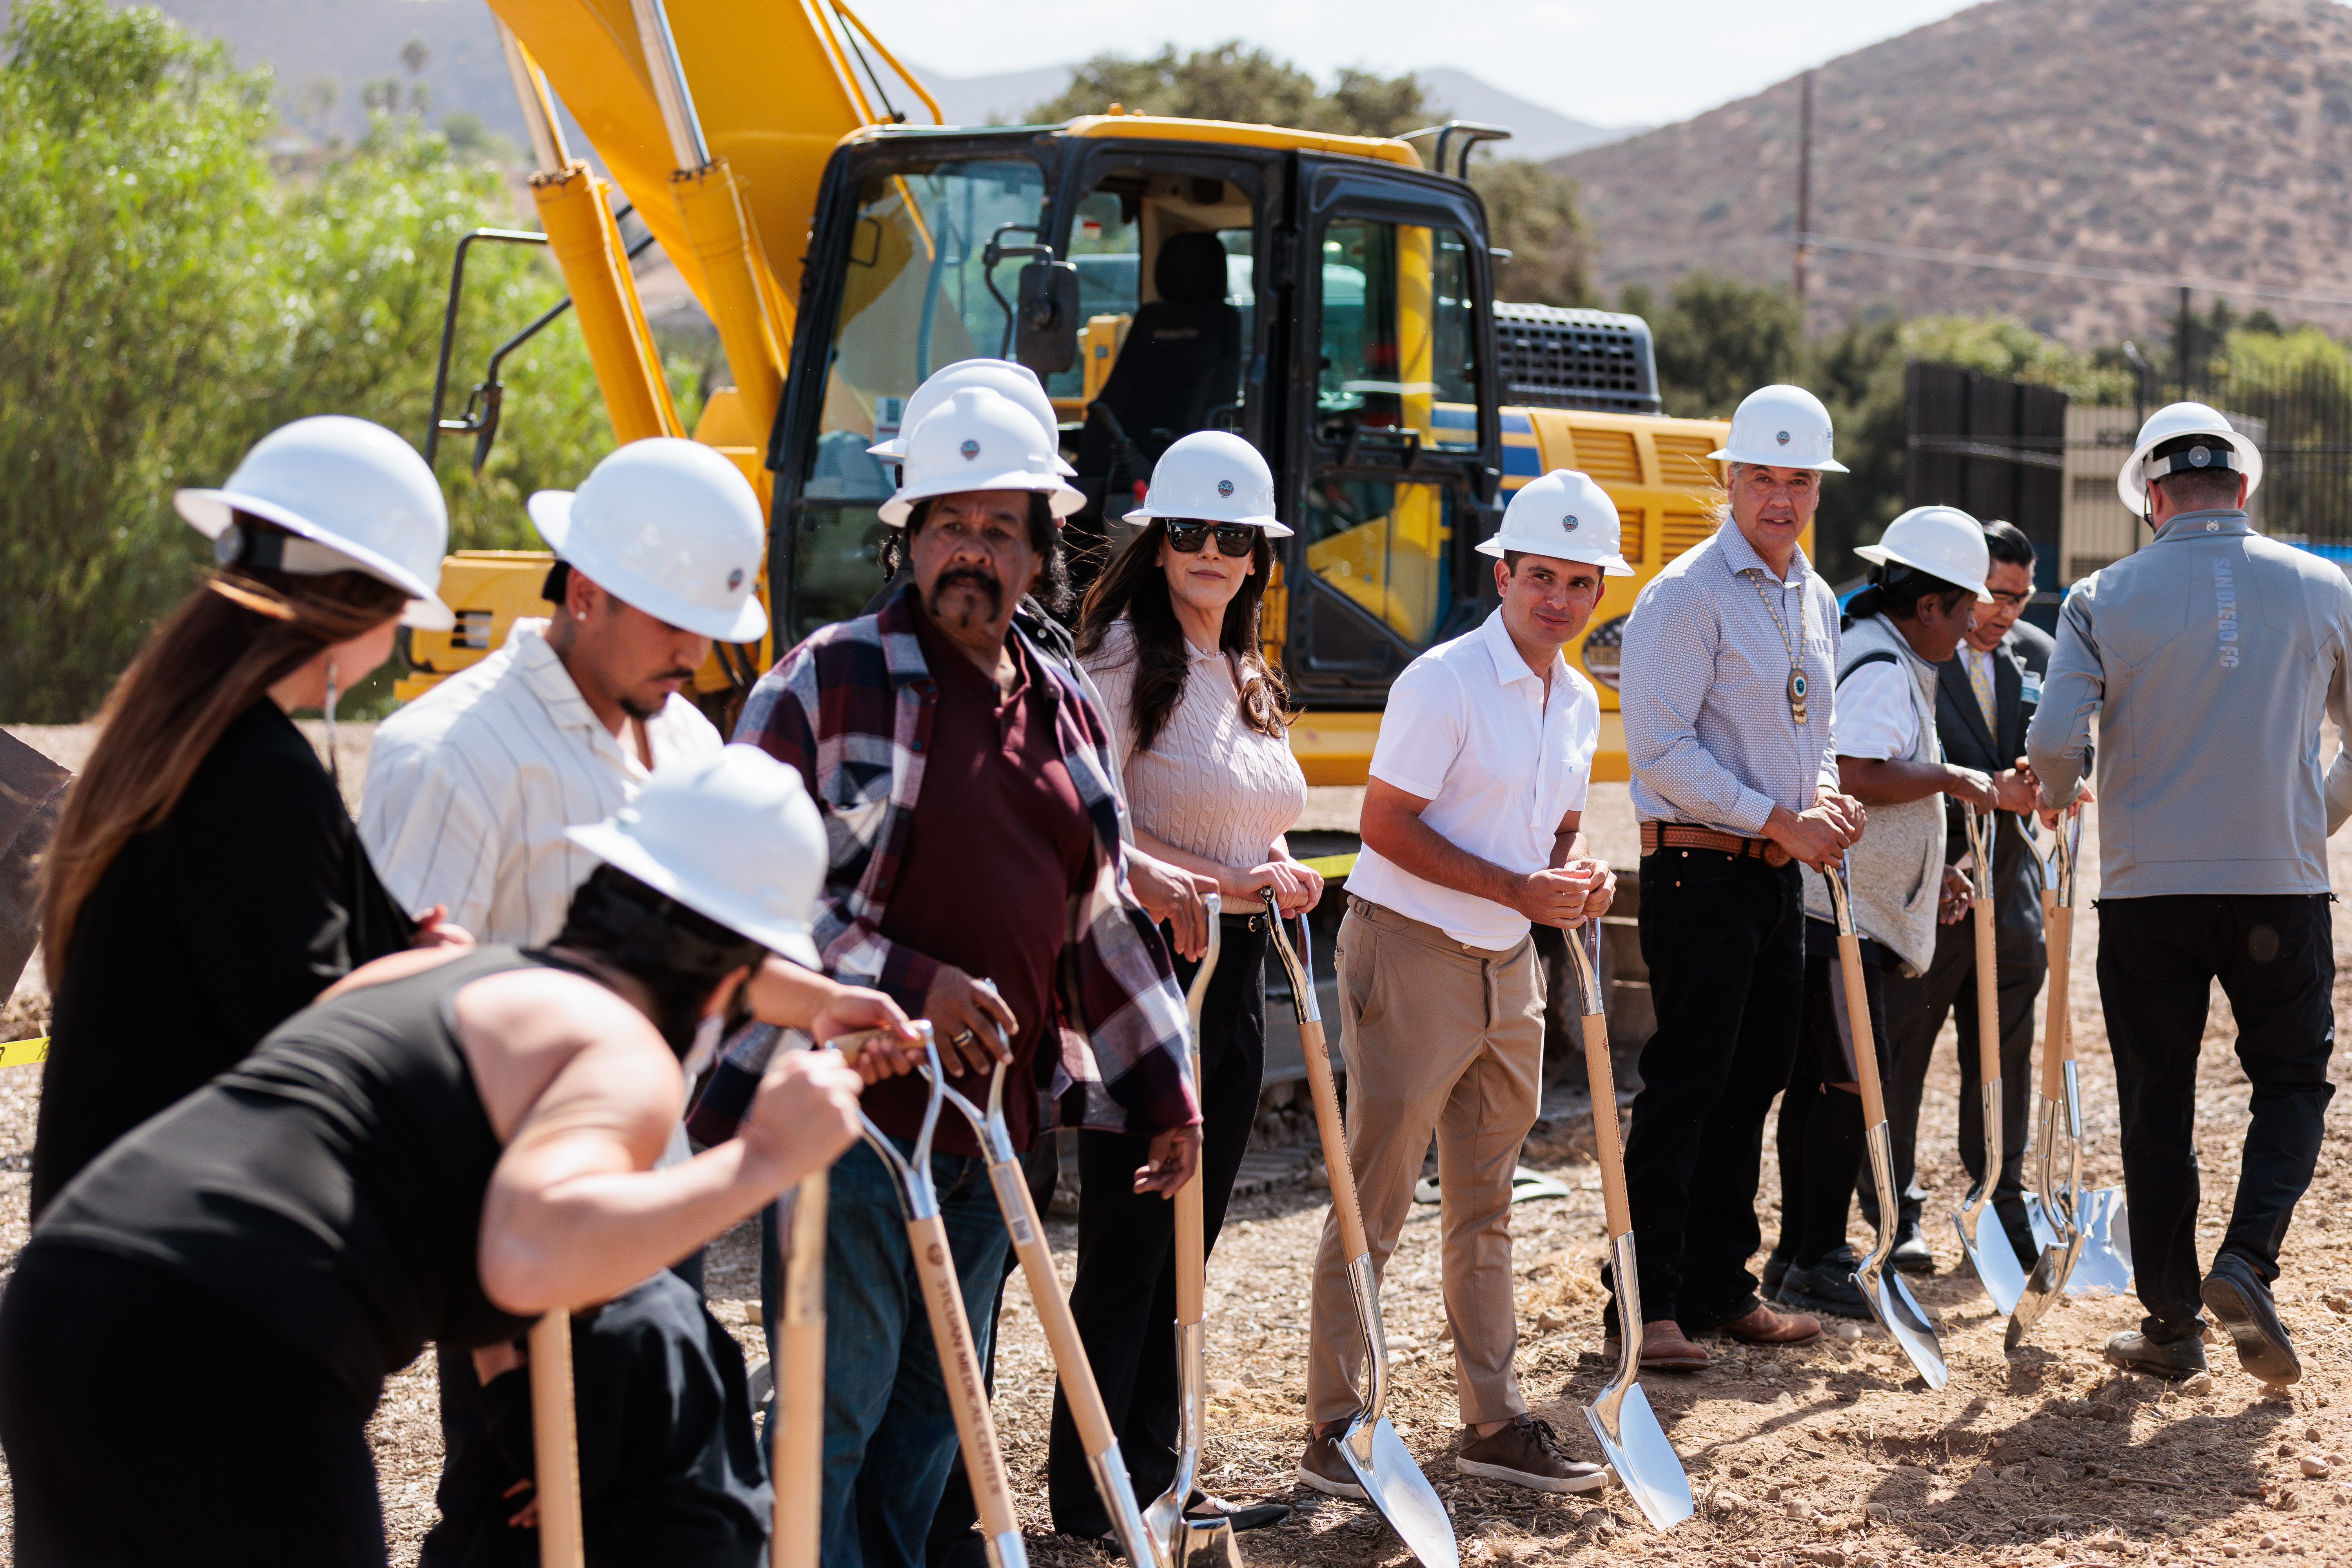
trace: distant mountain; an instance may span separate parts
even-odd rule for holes
[[[1811,226],[1815,233],[1864,241],[2352,296],[2352,9],[2328,0],[1996,0],[1830,62],[1816,73]],[[1553,165],[1578,178],[1597,247],[1594,279],[1612,294],[1630,281],[1664,289],[1685,271],[1707,268],[1772,282],[1790,279],[1795,221],[1801,85],[1793,79],[1689,121],[1564,157]],[[1815,329],[1880,303],[1912,311],[2002,310],[2077,344],[2158,331],[2178,297],[2168,289],[1820,249],[1811,262],[1808,300]],[[2352,308],[2239,298],[2236,307],[2352,329]]]

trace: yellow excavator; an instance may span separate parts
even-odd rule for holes
[[[1605,711],[1598,777],[1627,776],[1615,692],[1619,634],[1641,584],[1709,532],[1724,424],[1661,417],[1647,326],[1631,315],[1496,303],[1486,213],[1465,177],[1472,148],[1508,132],[1458,121],[1396,140],[1110,112],[1049,125],[951,128],[911,71],[838,0],[488,0],[530,132],[540,231],[483,231],[467,237],[547,245],[564,276],[618,442],[689,433],[736,461],[771,508],[764,593],[776,630],[761,647],[717,648],[697,684],[722,709],[794,640],[859,610],[880,586],[878,509],[894,478],[866,448],[894,433],[908,396],[933,369],[976,355],[1021,360],[1045,378],[1089,507],[1070,522],[1073,543],[1115,547],[1159,450],[1192,429],[1233,428],[1268,457],[1295,538],[1280,542],[1263,635],[1305,714],[1292,740],[1310,784],[1362,784],[1389,683],[1421,649],[1473,627],[1495,600],[1475,542],[1494,531],[1510,490],[1555,467],[1587,471],[1616,499],[1636,576],[1615,580],[1571,657],[1597,680]],[[465,552],[446,563],[442,591],[459,615],[454,632],[412,634],[404,698],[488,653],[518,616],[541,614],[542,555]],[[670,400],[629,260],[657,242],[714,322],[732,376],[687,433]],[[478,458],[497,433],[497,360],[458,416],[436,405],[430,437],[473,433]],[[591,142],[601,174],[565,142],[558,100]],[[635,247],[624,243],[622,213],[647,231]],[[455,322],[465,262],[462,243],[448,310]]]

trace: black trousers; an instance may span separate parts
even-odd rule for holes
[[[53,1568],[249,1564],[258,1568],[385,1564],[387,1554],[366,1427],[373,1404],[260,1322],[217,1301],[167,1268],[79,1247],[45,1245],[25,1251],[0,1305],[0,1430],[14,1490],[15,1563]],[[126,1422],[126,1412],[169,1412],[162,1423]],[[161,1436],[163,1447],[142,1454],[140,1438]]]
[[[2238,1254],[2267,1282],[2278,1277],[2278,1256],[2294,1205],[2310,1184],[2334,1088],[2325,1075],[2333,1046],[2331,898],[2315,896],[2183,896],[2101,900],[2097,972],[2120,1100],[2125,1184],[2137,1290],[2148,1313],[2142,1331],[2158,1342],[2173,1342],[2200,1332],[2200,1267],[2194,1236],[2200,1185],[2194,1141],[2196,1073],[2211,981],[2218,979],[2238,1023],[2237,1057],[2252,1085],[2251,1111],[2231,1220],[2219,1251]]]
[[[1920,1218],[1925,1194],[1916,1184],[1916,1137],[1921,1101],[1938,1033],[1948,1014],[1955,1019],[1960,1076],[1958,1150],[1972,1183],[1983,1177],[1983,1136],[1974,922],[1972,916],[1941,927],[1927,973],[1909,979],[1889,966],[1884,979],[1892,1064],[1885,1089],[1896,1185],[1902,1196],[1900,1217],[1907,1223]],[[2034,1089],[2032,1073],[2037,1002],[2047,973],[2046,951],[2038,933],[2004,928],[1996,931],[2003,1162],[1992,1201],[2006,1233],[2026,1252],[2034,1252],[2023,1199],[2023,1167]],[[1862,1175],[1865,1210],[1874,1215],[1875,1198],[1866,1163]]]
[[[1706,1331],[1743,1316],[1756,1305],[1758,1280],[1746,1267],[1762,1241],[1755,1210],[1764,1123],[1773,1100],[1787,1084],[1799,1036],[1804,963],[1801,871],[1712,850],[1668,848],[1641,859],[1639,928],[1659,1026],[1639,1059],[1643,1086],[1633,1104],[1625,1159],[1644,1319],[1676,1319],[1687,1331]],[[1613,1288],[1606,1322],[1617,1331]]]
[[[1148,1139],[1087,1131],[1079,1135],[1081,1188],[1076,1269],[1069,1301],[1138,1499],[1147,1505],[1174,1479],[1177,1413],[1172,1204],[1160,1195],[1133,1193],[1133,1173],[1148,1160]],[[1202,1027],[1203,1139],[1202,1172],[1204,1234],[1213,1249],[1255,1120],[1265,1061],[1265,959],[1268,942],[1264,915],[1223,919],[1220,959],[1204,1002]],[[1057,1384],[1050,1430],[1049,1496],[1055,1530],[1097,1538],[1112,1528],[1063,1391]],[[1196,966],[1178,958],[1178,978],[1188,986]]]

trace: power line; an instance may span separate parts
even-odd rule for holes
[[[2268,289],[2228,280],[1982,255],[1969,252],[1801,233],[1798,239],[1801,247],[2047,276],[2199,290],[2225,295],[2352,307],[2352,296],[2308,290]]]

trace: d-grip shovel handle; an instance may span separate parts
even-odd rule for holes
[[[1173,1237],[1177,1323],[1182,1327],[1202,1321],[1205,1315],[1205,1231],[1201,1163],[1196,1157],[1192,1174],[1174,1196]],[[1214,892],[1205,895],[1208,943],[1186,995],[1191,1058],[1196,1092],[1201,1091],[1202,1068],[1201,1031],[1207,991],[1218,959],[1221,943],[1221,899]]]
[[[1369,1247],[1325,1038],[1312,979],[1288,938],[1271,889],[1263,891],[1276,950],[1289,977],[1322,1149],[1339,1223],[1344,1259],[1368,1256]]]
[[[542,1568],[584,1568],[584,1552],[569,1310],[554,1308],[542,1315],[529,1331],[530,1384],[533,1420],[535,1500],[539,1508],[540,1559]]]
[[[1842,856],[1838,866],[1827,876],[1835,918],[1841,969],[1857,1076],[1864,1106],[1865,1130],[1887,1121],[1873,1031],[1858,934],[1852,917],[1849,865]]]
[[[2055,1102],[2064,1097],[2064,1063],[2073,1059],[2069,1000],[2072,919],[2075,890],[2076,853],[2079,847],[2080,820],[2078,816],[2063,821],[2055,831],[2050,862],[2052,875],[2044,894],[2048,975],[2041,1088],[2042,1099]]]
[[[908,1233],[942,1376],[951,1402],[954,1421],[982,1531],[991,1542],[1021,1539],[988,1397],[942,1219],[936,1212],[908,1222]]]
[[[1583,929],[1563,932],[1578,974],[1582,1032],[1593,1118],[1596,1158],[1601,1174],[1607,1229],[1612,1238],[1630,1233],[1631,1224],[1613,1079],[1613,1063],[1598,972],[1598,921],[1588,920]]]
[[[820,1558],[825,1323],[824,1268],[826,1213],[829,1202],[829,1170],[819,1170],[799,1183],[794,1200],[781,1321],[774,1441],[772,1551],[776,1568],[816,1568]]]

